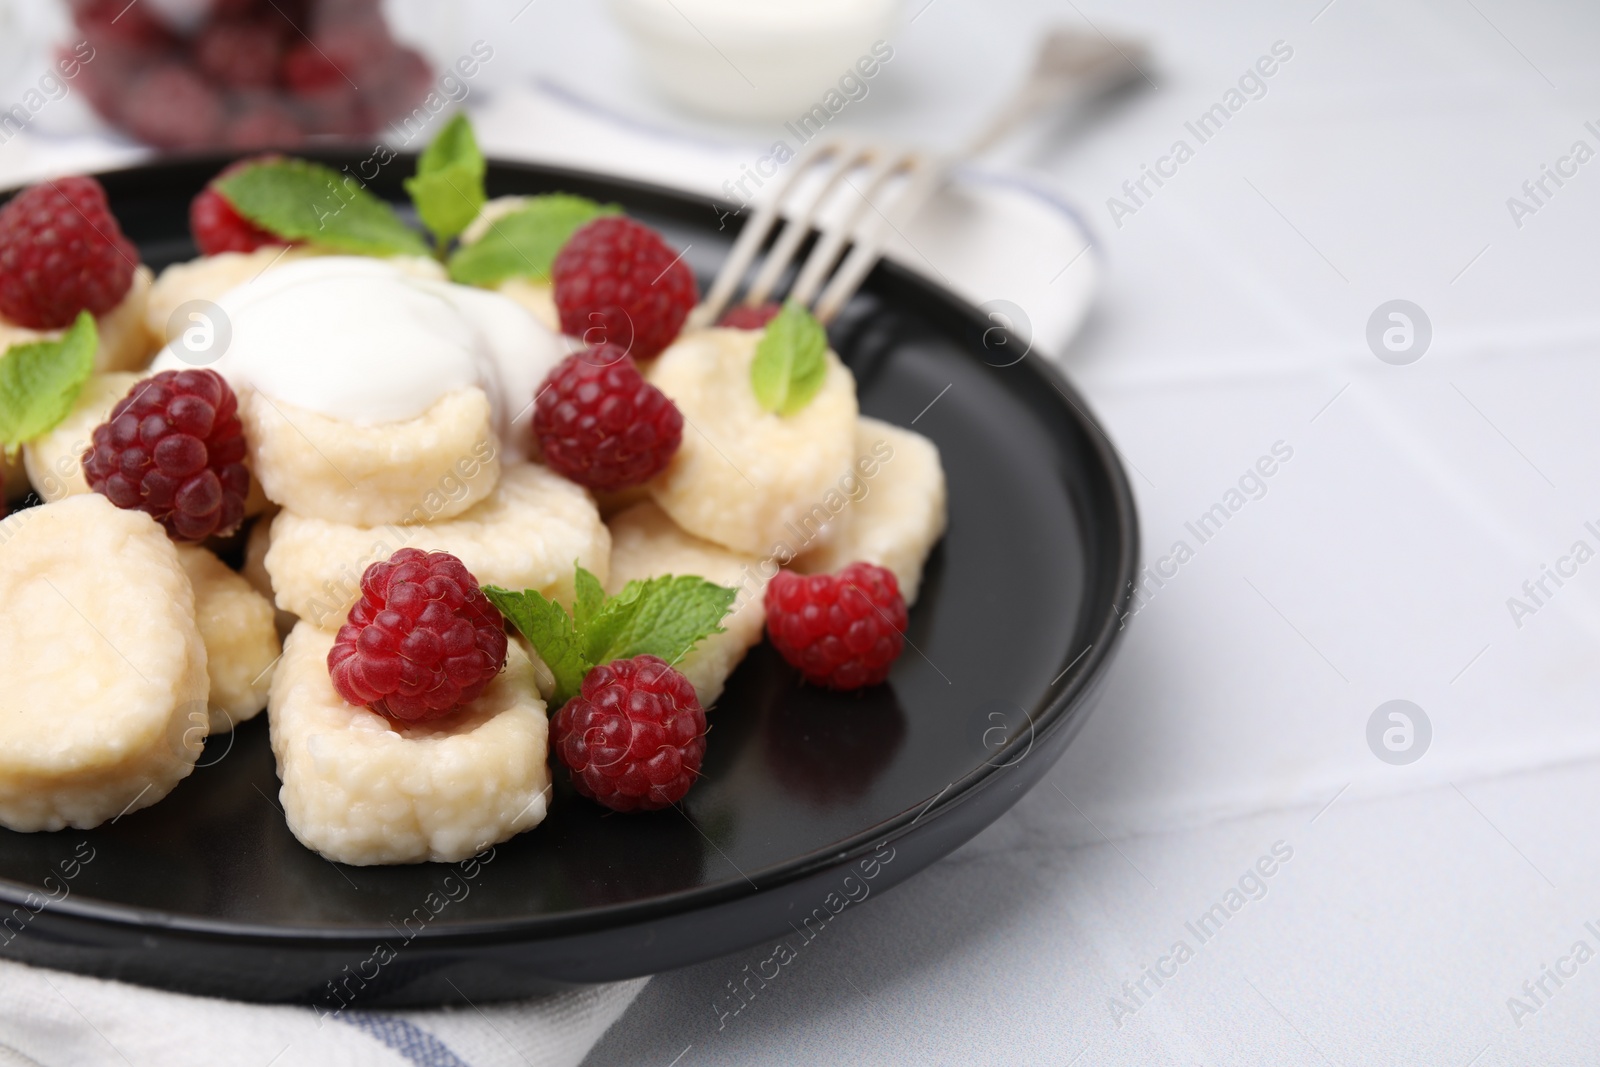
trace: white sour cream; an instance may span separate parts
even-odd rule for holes
[[[217,302],[228,320],[215,328],[219,344],[227,332],[226,349],[215,359],[185,350],[182,336],[167,346],[151,365],[154,371],[205,365],[221,374],[237,392],[254,389],[275,400],[354,424],[377,424],[417,418],[448,392],[476,385],[488,395],[501,434],[516,433],[528,424],[535,392],[546,375],[573,347],[570,340],[550,331],[522,306],[496,293],[450,283],[418,263],[349,256],[323,256],[286,264],[224,294]]]

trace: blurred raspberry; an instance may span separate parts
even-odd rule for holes
[[[751,330],[763,330],[767,325],[781,310],[781,305],[771,302],[755,306],[740,305],[728,310],[716,324],[721,327]]]
[[[265,246],[294,244],[253,224],[240,215],[216,187],[219,180],[250,166],[280,158],[272,154],[236,161],[219,173],[195,198],[191,205],[189,217],[191,232],[197,246],[204,255],[215,255],[226,252],[248,253]]]
[[[265,148],[291,148],[305,141],[305,133],[295,115],[287,106],[269,95],[244,100],[227,124],[226,142],[229,147],[247,150],[257,150]]]
[[[98,181],[91,177],[69,177],[29,187],[0,208],[0,317],[20,326],[43,330],[68,327],[82,310],[101,316],[116,307],[128,292],[139,256],[133,244],[124,236]]]
[[[281,29],[266,20],[215,21],[204,27],[194,39],[193,50],[199,70],[216,83],[231,88],[266,88],[275,84],[283,48],[283,39]]]
[[[673,341],[698,298],[694,276],[679,254],[674,252],[654,229],[624,216],[602,216],[579,228],[561,248],[552,265],[553,292],[563,332],[592,344],[607,343],[623,347],[639,360],[652,359]]]
[[[129,90],[122,112],[123,121],[130,133],[140,140],[157,147],[172,149],[193,148],[215,143],[222,132],[224,113],[222,104],[216,92],[192,70],[175,64],[168,64],[151,71]]]

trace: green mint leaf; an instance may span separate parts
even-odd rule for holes
[[[705,637],[723,631],[720,623],[738,595],[735,589],[719,586],[697,576],[664,576],[628,583],[619,594],[606,598],[596,577],[580,566],[576,568],[575,622],[558,603],[533,590],[514,592],[490,585],[482,588],[487,597],[531,643],[555,676],[556,689],[549,704],[552,713],[580,691],[584,677],[594,665],[649,653],[675,665]]]
[[[258,163],[220,180],[216,188],[243,217],[282,238],[302,241],[337,251],[380,256],[400,254],[427,255],[428,249],[421,237],[401,220],[392,207],[345,174],[317,163],[294,158]]]
[[[24,443],[52,430],[70,413],[82,387],[92,373],[94,356],[98,346],[98,333],[93,316],[84,310],[60,339],[11,345],[0,359],[0,444],[10,456]]]
[[[422,221],[433,234],[441,247],[460,234],[478,215],[487,200],[484,185],[486,162],[478,146],[470,122],[459,112],[443,129],[419,158],[415,177],[406,180],[404,185],[414,204]]]
[[[751,370],[751,383],[759,404],[766,410],[784,416],[792,415],[805,407],[820,389],[827,374],[827,336],[821,324],[801,305],[790,301],[769,323],[757,347]]]
[[[737,597],[737,590],[723,587],[693,575],[675,576],[667,575],[629,584],[618,596],[609,600],[582,637],[587,650],[596,664],[644,654],[656,655],[670,664],[676,664],[705,637],[722,631],[720,623]]]
[[[581,566],[577,565],[575,579],[576,594],[574,608],[574,622],[576,630],[581,633],[589,626],[590,622],[602,606],[606,598],[601,584],[596,576]]]
[[[618,204],[602,205],[585,198],[566,194],[547,194],[531,198],[523,208],[494,222],[482,238],[457,250],[448,263],[450,279],[462,284],[490,287],[514,277],[531,277],[547,281],[555,256],[575,231],[595,218],[622,212]]]
[[[529,641],[553,673],[556,687],[549,705],[552,712],[580,691],[584,677],[593,664],[585,658],[572,621],[560,604],[533,590],[515,592],[492,586],[483,586],[483,593]]]

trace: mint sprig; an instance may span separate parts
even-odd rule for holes
[[[751,384],[758,402],[764,410],[784,416],[792,415],[804,408],[821,388],[827,373],[827,336],[821,324],[800,304],[789,301],[767,325],[757,347],[751,369]]]
[[[630,581],[617,595],[606,598],[595,576],[580,566],[576,572],[576,596],[572,616],[558,603],[533,590],[517,592],[493,586],[482,587],[486,596],[527,638],[553,673],[556,689],[549,706],[553,712],[580,691],[584,677],[595,665],[650,653],[673,665],[710,634],[723,632],[720,624],[738,593],[691,574]]]
[[[470,122],[463,113],[458,113],[445,126],[418,159],[416,175],[403,183],[423,223],[434,235],[437,249],[442,250],[477,217],[487,200],[484,184],[486,161],[479,148]]]
[[[99,335],[93,315],[84,310],[61,338],[9,346],[0,358],[0,444],[8,456],[14,456],[19,446],[53,429],[70,414],[82,387],[92,373]]]
[[[246,219],[280,237],[305,242],[337,251],[380,256],[403,254],[426,255],[429,251],[421,236],[402,221],[391,206],[350,177],[319,163],[298,159],[282,159],[259,162],[218,180],[217,190]]]
[[[602,205],[581,196],[557,193],[534,196],[519,210],[495,221],[482,238],[457,250],[448,263],[450,278],[457,283],[488,287],[514,277],[530,277],[547,280],[558,252],[575,231],[597,217],[622,213],[616,204]]]

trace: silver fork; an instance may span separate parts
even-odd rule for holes
[[[818,140],[804,152],[749,223],[745,224],[703,303],[690,315],[690,326],[707,326],[717,321],[745,278],[779,216],[788,220],[741,300],[750,307],[768,301],[805,240],[834,198],[846,188],[856,194],[836,221],[822,223],[817,242],[789,288],[787,299],[807,305],[824,325],[839,312],[880,257],[888,232],[911,217],[942,183],[956,165],[987,150],[1036,113],[1070,98],[1079,103],[1144,76],[1141,66],[1148,52],[1141,42],[1058,29],[1047,34],[1025,81],[958,152],[940,156],[909,147],[867,143],[840,137]],[[815,170],[822,175],[816,192],[799,205],[794,204],[801,179]],[[905,178],[897,196],[885,209],[872,201],[896,177]],[[829,273],[848,246],[850,251],[830,278]],[[859,185],[848,179],[858,171],[864,172]],[[862,224],[869,210],[876,216]]]

